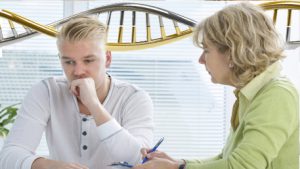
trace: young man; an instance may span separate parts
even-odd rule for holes
[[[110,66],[112,58],[110,51],[105,51],[107,33],[106,26],[95,19],[88,17],[78,17],[65,24],[60,31],[57,37],[57,44],[62,67],[66,77],[54,77],[46,79],[35,85],[29,92],[24,100],[15,123],[7,139],[0,156],[0,169],[101,169],[112,168],[107,165],[117,161],[126,161],[136,165],[140,160],[139,148],[150,145],[153,137],[152,101],[147,93],[133,85],[114,79],[105,70]],[[49,150],[50,157],[40,157],[34,153],[45,130]]]

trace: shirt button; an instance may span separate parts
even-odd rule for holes
[[[85,131],[81,133],[83,134],[82,135],[86,136],[87,134],[87,132]]]
[[[87,150],[88,147],[85,145],[81,148],[83,148],[83,150]]]
[[[83,122],[87,121],[87,118],[82,118],[82,121],[85,121]]]

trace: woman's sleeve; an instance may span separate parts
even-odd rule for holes
[[[299,116],[298,118],[299,110],[299,100],[296,90],[292,91],[282,87],[277,86],[260,94],[251,104],[250,108],[244,118],[244,127],[242,139],[238,146],[232,151],[228,157],[204,163],[187,163],[187,169],[241,169],[263,169],[268,168],[272,161],[277,157],[283,146],[291,136],[299,131],[298,126]],[[292,153],[287,153],[286,156],[292,160],[297,161],[299,156],[295,157]],[[299,151],[297,147],[295,151]]]
[[[188,164],[193,164],[193,163],[197,164],[201,164],[214,161],[218,160],[222,158],[222,154],[220,154],[218,155],[210,158],[202,159],[194,159],[192,160],[184,159],[187,165]]]

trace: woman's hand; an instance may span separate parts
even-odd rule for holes
[[[179,165],[180,164],[176,161],[172,161],[168,159],[155,157],[152,156],[151,159],[149,157],[149,161],[148,161],[143,164],[139,164],[133,167],[133,169],[178,169]]]
[[[146,157],[150,160],[156,157],[158,158],[165,159],[170,161],[177,162],[177,160],[172,158],[173,157],[168,156],[165,152],[160,151],[156,151],[149,153],[147,152],[150,152],[151,149],[142,148],[141,151],[141,153],[143,157],[143,159]]]
[[[161,151],[156,151],[149,153],[147,153],[151,151],[151,149],[142,148],[141,151],[141,153],[143,157],[143,160],[146,156],[148,159],[148,161],[143,164],[140,164],[134,167],[133,169],[178,169],[179,165],[179,162],[176,160],[172,158],[165,153]]]

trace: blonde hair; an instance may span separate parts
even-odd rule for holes
[[[101,23],[98,19],[87,16],[79,16],[73,19],[72,19],[63,25],[57,36],[57,44],[59,45],[61,42],[66,41],[71,42],[75,42],[83,40],[99,40],[100,43],[104,45],[106,44],[107,36],[107,28],[105,24]]]
[[[283,42],[276,31],[271,19],[267,16],[261,8],[249,3],[242,3],[228,6],[206,19],[195,27],[193,40],[195,45],[200,47],[208,42],[217,47],[218,51],[229,55],[230,65],[232,72],[232,83],[237,87],[243,87],[255,77],[265,70],[269,65],[284,57],[283,52],[284,47]]]

